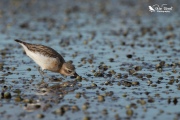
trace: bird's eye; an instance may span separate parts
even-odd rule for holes
[[[73,72],[71,70],[67,70],[69,74],[70,73]]]

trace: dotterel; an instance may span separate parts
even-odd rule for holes
[[[79,75],[75,72],[75,68],[72,62],[65,62],[64,58],[57,52],[53,49],[49,47],[43,45],[33,44],[32,44],[15,39],[15,41],[19,43],[24,49],[27,55],[37,63],[42,69],[43,70],[48,70],[54,72],[59,73],[66,76],[77,76]]]

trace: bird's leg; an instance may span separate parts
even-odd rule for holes
[[[37,66],[37,70],[38,70],[43,80],[44,78],[43,74],[44,74],[42,70],[41,71],[40,67]]]
[[[43,75],[51,80],[54,79],[52,78],[42,71]]]
[[[44,80],[44,76],[50,79],[51,80],[53,80],[53,78],[49,77],[46,73],[42,72],[44,71],[39,68],[41,67],[38,67],[38,70],[41,75],[43,78]]]

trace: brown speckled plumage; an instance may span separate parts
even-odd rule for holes
[[[29,50],[33,52],[37,52],[43,54],[43,55],[48,57],[57,58],[58,57],[61,63],[64,63],[65,61],[61,55],[53,49],[49,47],[43,45],[33,44],[25,42],[19,40],[15,40],[16,42],[23,43]]]
[[[77,75],[76,71],[75,73],[75,68],[72,62],[65,62],[64,58],[57,52],[53,49],[49,47],[42,45],[27,43],[16,39],[15,41],[19,43],[22,45],[27,55],[37,63],[42,69],[42,70],[46,70],[45,69],[53,72],[57,72],[64,75]]]

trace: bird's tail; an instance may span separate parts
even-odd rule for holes
[[[23,43],[24,45],[24,42],[20,40],[16,39],[14,40],[19,43]]]

